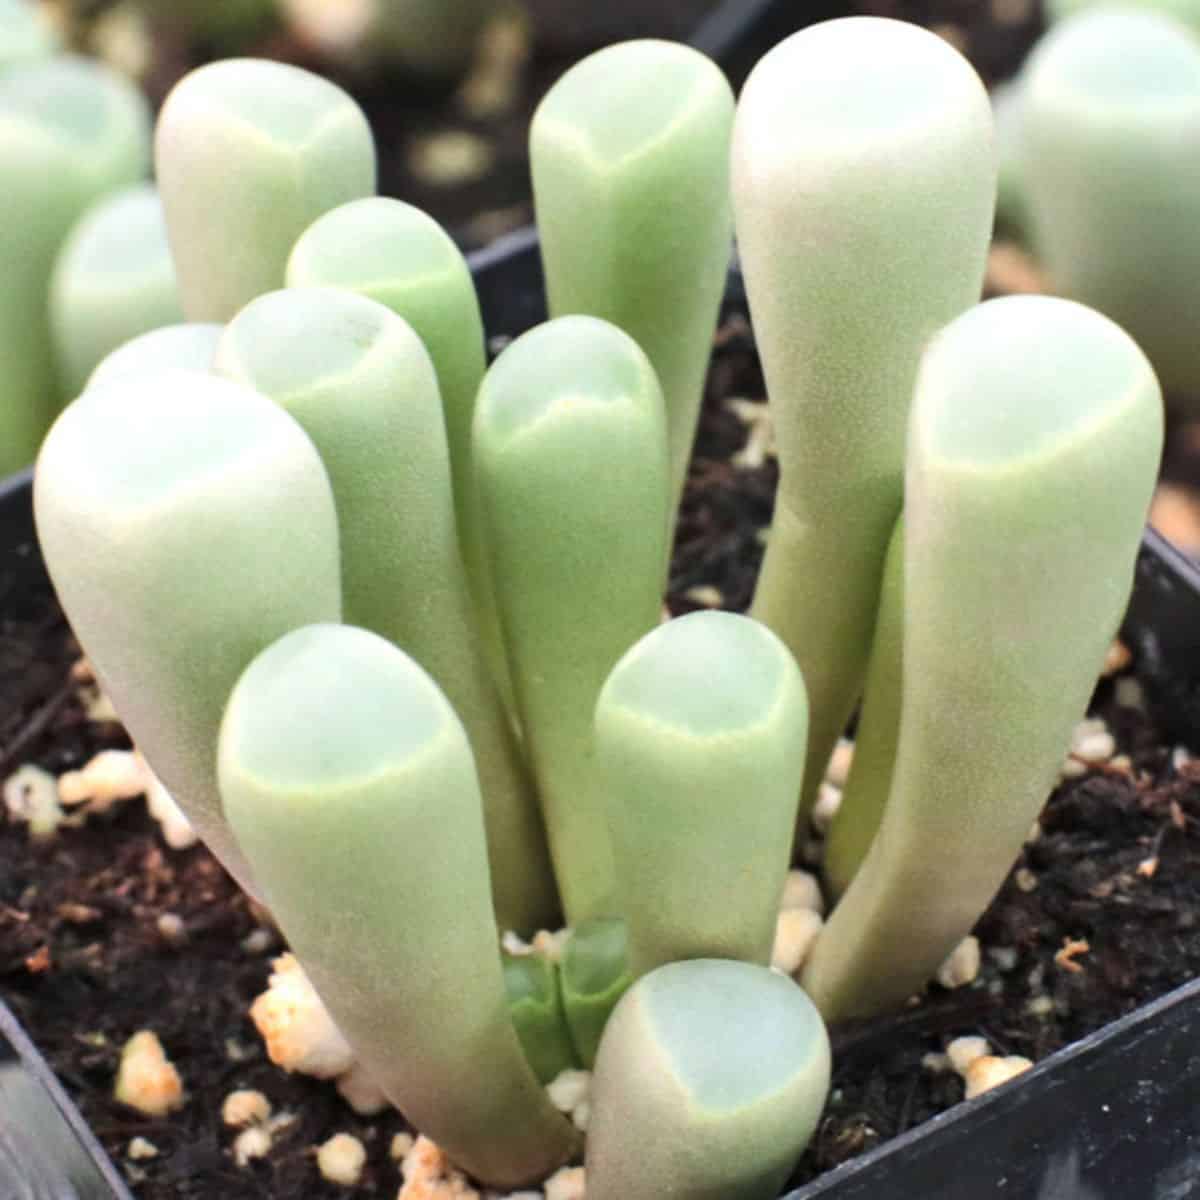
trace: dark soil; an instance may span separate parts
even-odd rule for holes
[[[400,1177],[387,1149],[403,1122],[396,1112],[368,1120],[354,1116],[331,1085],[284,1074],[269,1063],[246,1013],[280,947],[244,943],[260,925],[248,903],[204,850],[168,851],[138,800],[111,816],[62,832],[46,847],[32,846],[23,828],[0,823],[0,992],[29,1030],[143,1200],[337,1196],[341,1192],[318,1178],[312,1148],[341,1130],[359,1136],[368,1149],[369,1169],[360,1190],[394,1196]],[[961,1081],[923,1069],[921,1058],[959,1034],[983,1034],[998,1053],[1041,1057],[1200,973],[1200,762],[1177,767],[1142,710],[1117,705],[1113,680],[1103,683],[1096,698],[1132,768],[1100,770],[1060,786],[1046,807],[1042,836],[1030,845],[977,931],[986,952],[980,980],[957,993],[933,988],[924,1003],[894,1018],[837,1033],[834,1089],[825,1117],[796,1178],[804,1180],[909,1128],[961,1099]],[[675,614],[706,605],[745,608],[762,553],[756,534],[769,524],[775,476],[773,459],[751,469],[734,465],[750,431],[729,401],[762,396],[762,384],[745,320],[733,315],[722,324],[672,569],[670,605]],[[80,765],[100,748],[127,745],[119,726],[88,722],[70,671],[78,653],[48,592],[0,625],[0,778],[19,763],[34,762],[56,773]],[[121,1047],[133,1031],[154,1029],[182,1074],[189,1100],[179,1113],[154,1121],[116,1104],[110,1094]],[[277,1134],[271,1156],[244,1169],[234,1166],[219,1115],[224,1096],[237,1087],[255,1087],[296,1120]],[[1088,942],[1075,971],[1055,960],[1066,938]],[[164,913],[180,917],[187,935],[181,946],[164,939],[158,924]],[[160,1151],[154,1159],[130,1162],[126,1150],[135,1136],[147,1137]]]

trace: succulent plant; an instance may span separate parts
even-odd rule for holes
[[[825,886],[836,897],[841,897],[862,864],[881,821],[887,804],[898,734],[901,703],[905,617],[903,598],[905,560],[903,531],[905,519],[901,516],[893,533],[886,557],[870,651],[870,661],[855,733],[854,752],[839,807],[825,840],[823,866]]]
[[[475,467],[485,542],[526,747],[538,786],[551,851],[568,922],[621,914],[603,790],[592,742],[594,711],[601,686],[622,651],[659,622],[668,507],[666,430],[661,390],[646,356],[629,336],[595,317],[560,317],[521,336],[501,353],[482,383],[474,425]]]
[[[671,476],[671,514],[678,508],[696,428],[711,341],[730,257],[729,143],[734,107],[733,93],[719,68],[703,54],[673,42],[646,40],[619,44],[587,57],[561,77],[539,105],[530,129],[530,159],[550,314],[584,313],[610,320],[636,340],[649,357],[662,386],[666,407]]]
[[[48,22],[44,21],[44,13],[28,0],[0,0],[0,73],[15,64],[44,57],[54,52],[58,47],[58,40]]]
[[[1120,0],[1119,6],[1127,10],[1158,14],[1172,18],[1193,28],[1196,32],[1200,32],[1200,2],[1196,0]],[[1102,7],[1114,7],[1112,0],[1046,0],[1045,15],[1049,22],[1056,23],[1079,13]]]
[[[289,287],[330,286],[353,291],[384,304],[411,325],[429,351],[437,376],[449,448],[458,535],[485,655],[505,701],[512,707],[512,689],[482,545],[473,474],[471,430],[476,400],[486,365],[482,316],[467,262],[445,230],[420,209],[391,198],[371,197],[341,205],[315,221],[298,239],[287,262],[286,282]]]
[[[0,361],[3,365],[4,402],[0,410],[0,476],[29,465],[64,397],[56,372],[48,309],[50,280],[60,245],[78,219],[99,197],[144,178],[149,164],[150,128],[147,104],[133,86],[105,67],[70,55],[52,55],[12,65],[0,72],[0,159],[5,164],[0,229]]]
[[[642,977],[622,999],[613,1015],[597,1062],[587,1160],[589,1196],[596,1200],[643,1198],[750,1200],[777,1195],[819,1120],[830,1078],[830,1047],[822,1020],[808,998],[785,977],[749,962],[697,959],[666,964]],[[629,1152],[635,1139],[639,1153]]]
[[[155,161],[185,313],[190,321],[227,321],[254,297],[283,285],[288,256],[297,237],[318,215],[347,201],[374,193],[376,160],[371,132],[360,109],[348,95],[329,81],[290,65],[251,59],[228,59],[192,71],[169,94],[160,113],[155,138]]]
[[[768,962],[775,931],[775,912],[787,872],[806,749],[807,705],[803,681],[790,653],[767,628],[748,618],[721,612],[699,612],[671,621],[647,634],[627,652],[610,673],[595,707],[595,740],[607,801],[622,908],[628,925],[630,966],[635,977],[679,959],[707,958]]]
[[[1195,315],[1200,306],[1200,178],[1192,165],[1200,145],[1200,40],[1194,31],[1151,11],[1097,8],[1059,24],[1039,43],[1022,73],[1019,159],[1033,243],[1056,289],[1107,314],[1133,334],[1152,361],[1169,398],[1194,407],[1200,400],[1200,362]]]
[[[937,335],[922,360],[914,397],[906,472],[902,583],[884,601],[904,609],[899,698],[884,671],[881,724],[892,726],[895,749],[887,801],[870,848],[822,932],[801,979],[827,1020],[870,1014],[901,1003],[929,978],[997,892],[1053,782],[1073,724],[1080,718],[1128,601],[1136,555],[1162,449],[1162,398],[1153,370],[1132,339],[1108,319],[1074,302],[1022,295],[988,302],[960,316]],[[892,619],[885,608],[880,620],[886,642]]]
[[[152,371],[159,368],[176,368],[207,371],[212,367],[218,344],[225,326],[214,323],[181,323],[162,326],[132,338],[110,352],[96,365],[87,381],[87,387],[124,376]]]
[[[173,262],[168,246],[161,201],[153,184],[140,183],[107,196],[87,211],[71,232],[58,255],[50,285],[49,318],[54,341],[58,374],[64,394],[72,397],[80,391],[95,367],[111,352],[142,333],[183,320]]]
[[[998,228],[1019,240],[1029,241],[1030,220],[1023,173],[1023,162],[1021,146],[1022,80],[1020,74],[997,84],[991,90],[998,174],[996,217]]]
[[[339,518],[343,617],[404,647],[437,681],[467,729],[483,789],[496,917],[504,928],[532,930],[555,920],[557,901],[534,791],[511,724],[483,659],[457,539],[446,432],[433,362],[413,328],[384,305],[344,289],[300,287],[271,292],[251,302],[231,321],[218,346],[214,369],[274,400],[294,416],[312,440],[328,473]],[[328,553],[338,558],[338,543]]]
[[[803,814],[807,816],[830,755],[862,688],[887,544],[903,502],[905,433],[918,359],[932,333],[979,299],[991,228],[996,184],[988,97],[976,74],[956,50],[921,28],[883,19],[852,18],[820,24],[780,44],[756,65],[740,98],[733,142],[733,193],[739,251],[776,431],[780,479],[770,537],[752,610],[795,654],[808,688],[810,735]]]
[[[45,557],[69,618],[139,747],[226,865],[267,903],[349,1042],[404,1114],[485,1184],[511,1188],[538,1179],[579,1150],[580,1136],[540,1087],[568,1068],[595,1066],[588,1193],[603,1200],[771,1200],[815,1127],[830,1080],[826,1021],[885,1010],[918,991],[998,888],[1047,789],[1125,602],[1162,436],[1158,386],[1143,354],[1111,321],[1071,301],[1025,298],[976,306],[996,181],[988,100],[971,68],[938,37],[900,23],[859,17],[811,28],[773,50],[749,80],[733,132],[733,200],[750,301],[780,435],[780,501],[754,617],[705,612],[660,623],[668,534],[717,301],[710,283],[728,255],[727,92],[694,57],[657,44],[603,52],[550,95],[533,135],[555,317],[506,345],[485,375],[479,309],[460,255],[429,219],[398,202],[366,197],[373,154],[362,122],[328,86],[245,62],[202,69],[167,101],[158,136],[168,227],[192,323],[147,333],[108,357],[46,438],[34,501]],[[797,983],[767,966],[807,769],[810,788],[866,679],[861,748],[829,850],[839,901]],[[551,958],[510,937],[556,923],[558,898],[570,928]],[[686,166],[705,187],[685,207],[662,181]],[[602,112],[607,80],[639,119],[616,129]],[[701,365],[674,359],[660,305]],[[571,205],[592,260],[564,240]],[[655,88],[623,76],[648,69]]]
[[[441,691],[411,658],[379,636],[354,627],[328,624],[296,629],[253,660],[231,696],[220,741],[220,772],[227,816],[330,1012],[391,1099],[462,1166],[495,1185],[515,1186],[547,1175],[576,1148],[577,1132],[551,1105],[525,1058],[507,1010],[488,879],[482,803],[467,734]]]

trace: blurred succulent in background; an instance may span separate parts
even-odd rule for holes
[[[564,76],[534,121],[532,156],[553,318],[510,343],[485,373],[479,308],[460,254],[430,220],[404,204],[372,197],[375,155],[364,119],[344,93],[295,69],[241,59],[200,69],[167,98],[157,133],[158,170],[184,311],[193,323],[146,333],[105,360],[44,442],[34,482],[39,538],[66,613],[136,744],[231,873],[268,904],[347,1041],[391,1100],[460,1165],[493,1187],[530,1183],[579,1151],[579,1132],[541,1087],[567,1068],[596,1067],[587,1160],[591,1200],[774,1196],[816,1126],[830,1078],[828,1021],[894,1008],[921,988],[987,905],[1042,803],[1124,607],[1161,441],[1161,397],[1146,358],[1114,323],[1071,301],[1023,298],[977,305],[996,187],[988,97],[966,62],[939,37],[894,21],[856,17],[811,28],[773,50],[750,77],[737,112],[715,68],[692,52],[653,41],[608,49]],[[729,249],[732,212],[779,441],[780,497],[753,616],[705,613],[659,623],[668,551]],[[768,968],[795,830],[865,682],[860,751],[829,850],[837,905],[796,981]],[[529,955],[525,938],[557,923],[560,902],[570,929],[551,956]]]
[[[1200,253],[1194,231],[1200,218],[1200,184],[1192,167],[1200,124],[1200,5],[1184,0],[1095,6],[1089,3],[1051,3],[1048,14],[1057,22],[1038,44],[1018,76],[994,90],[1000,172],[1000,219],[1005,231],[1028,243],[1045,274],[1045,287],[1093,306],[1116,320],[1134,336],[1152,361],[1173,410],[1192,414],[1200,400],[1200,356],[1192,316],[1200,303]]]
[[[281,13],[294,33],[324,57],[352,68],[395,67],[430,83],[456,80],[470,63],[485,24],[502,6],[493,0],[297,0],[278,0]]]
[[[183,320],[173,262],[168,245],[161,201],[153,184],[141,183],[111,194],[90,208],[72,230],[57,257],[49,293],[49,317],[61,392],[70,397],[78,395],[95,367],[112,351],[141,334]]]
[[[1115,5],[1112,0],[1046,0],[1045,15],[1048,22],[1053,24],[1079,13],[1093,9],[1119,7],[1132,12],[1137,11],[1169,17],[1193,28],[1196,32],[1200,34],[1200,2],[1196,0],[1121,0]]]
[[[159,32],[165,27],[173,29],[177,35],[193,39],[219,53],[236,54],[247,45],[264,36],[278,21],[279,0],[221,0],[217,3],[207,0],[127,0],[133,10],[141,14],[153,32]]]
[[[97,200],[146,176],[150,155],[150,118],[146,103],[134,87],[108,68],[70,55],[54,54],[25,60],[0,70],[0,159],[4,164],[4,185],[0,193],[0,349],[5,394],[0,409],[0,476],[28,465],[65,396],[57,375],[49,310],[51,280],[57,254],[72,227]]]
[[[15,64],[47,56],[59,48],[59,39],[44,10],[27,0],[0,0],[0,72]]]
[[[296,239],[315,218],[340,204],[375,191],[376,154],[370,130],[361,110],[343,90],[318,76],[289,65],[249,59],[229,59],[204,66],[185,77],[170,93],[160,114],[155,135],[155,165],[167,217],[170,242],[177,269],[184,312],[190,321],[227,321],[256,296],[283,285],[287,258]]]
[[[1152,12],[1097,9],[1058,25],[1036,48],[1022,73],[1019,156],[1031,237],[1055,288],[1106,313],[1129,331],[1150,357],[1169,397],[1193,408],[1200,400],[1200,340],[1196,335],[1196,315],[1200,307],[1200,175],[1193,165],[1200,148],[1200,34]]]

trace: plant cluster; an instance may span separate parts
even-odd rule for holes
[[[363,115],[338,88],[294,68],[240,59],[204,67],[178,84],[159,117],[155,157],[187,325],[146,335],[112,355],[54,425],[38,459],[34,499],[41,546],[67,615],[135,741],[229,871],[270,907],[340,1028],[391,1100],[465,1168],[496,1187],[534,1181],[578,1151],[578,1135],[539,1086],[565,1064],[596,1062],[587,1162],[592,1199],[775,1195],[815,1127],[829,1081],[827,1022],[887,1010],[920,989],[998,888],[1044,798],[1123,611],[1161,444],[1161,395],[1145,356],[1114,323],[1074,302],[1024,297],[978,304],[996,187],[989,99],[968,63],[938,37],[897,21],[853,17],[797,33],[761,60],[737,105],[714,64],[677,44],[638,41],[599,52],[560,79],[533,121],[530,153],[552,319],[514,340],[489,368],[467,265],[444,232],[411,206],[374,196],[374,147]],[[734,226],[778,437],[781,481],[753,615],[706,612],[660,623],[666,568]],[[866,685],[859,751],[830,845],[829,882],[840,898],[797,982],[766,967],[791,849],[831,750]],[[561,913],[573,931],[562,965],[502,958],[498,931],[554,928]]]

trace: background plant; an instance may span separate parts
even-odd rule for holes
[[[1200,244],[1195,233],[1200,216],[1200,181],[1192,165],[1200,140],[1200,41],[1194,31],[1153,12],[1100,10],[1081,14],[1055,28],[1038,46],[1021,74],[1019,101],[1019,136],[1015,151],[1032,241],[1057,290],[1105,312],[1134,335],[1150,357],[1168,395],[1181,404],[1200,394],[1200,359],[1193,316],[1200,307]]]
[[[23,0],[4,0],[0,5],[0,72],[16,63],[47,56],[58,48],[58,40],[53,30],[34,6]]]
[[[58,249],[72,226],[97,198],[142,179],[148,169],[150,146],[149,114],[144,100],[132,86],[105,67],[68,55],[39,56],[0,70],[0,159],[5,163],[0,213],[0,356],[3,367],[4,400],[0,410],[0,476],[28,466],[64,397],[57,378],[48,310],[50,280]]]
[[[140,183],[107,196],[89,209],[71,231],[56,260],[49,293],[49,317],[61,394],[73,398],[83,387],[94,368],[113,350],[149,330],[181,322],[183,318],[160,198],[153,184]]]
[[[1195,0],[1121,0],[1120,6],[1128,10],[1165,15],[1188,25],[1200,33],[1200,4]],[[1100,0],[1046,0],[1046,17],[1049,22],[1056,23],[1081,12],[1104,6]]]
[[[287,258],[297,237],[318,215],[342,203],[375,191],[375,150],[367,122],[353,100],[333,84],[299,68],[261,60],[230,59],[199,68],[175,87],[162,108],[155,136],[155,162],[186,316],[192,321],[226,321],[252,298],[283,285]]]
[[[86,383],[90,386],[127,376],[150,372],[162,368],[176,368],[206,371],[212,366],[224,326],[216,323],[180,323],[162,326],[133,338],[112,351],[96,365]]]

